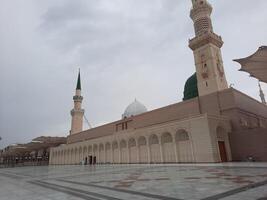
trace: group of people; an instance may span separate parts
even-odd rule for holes
[[[89,157],[85,157],[84,161],[83,159],[81,163],[83,165],[95,165],[96,163],[96,156],[87,156]]]

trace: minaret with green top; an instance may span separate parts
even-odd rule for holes
[[[82,109],[82,102],[83,98],[81,95],[81,86],[80,69],[79,71],[77,83],[75,95],[73,98],[74,102],[74,107],[71,111],[71,114],[72,118],[70,134],[72,135],[81,132],[83,129],[83,123],[84,109]]]

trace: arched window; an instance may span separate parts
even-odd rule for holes
[[[122,148],[126,148],[127,146],[127,144],[125,140],[121,140],[120,145],[121,150]]]
[[[164,144],[165,143],[172,143],[173,142],[172,135],[169,133],[166,133],[162,134],[161,138],[161,142]]]
[[[112,148],[115,149],[119,148],[118,147],[118,143],[119,142],[115,141],[112,143]]]
[[[93,146],[93,150],[95,153],[98,149],[98,148],[97,144],[94,144]]]
[[[147,144],[146,139],[144,136],[142,136],[138,138],[138,146],[143,146]]]
[[[150,136],[149,139],[149,144],[151,145],[155,144],[159,144],[159,140],[157,136],[154,134]]]
[[[104,145],[102,144],[99,145],[99,150],[102,151],[104,150]]]
[[[92,152],[92,148],[91,144],[88,148],[88,152],[91,153]]]
[[[86,145],[83,149],[83,150],[84,155],[87,151],[87,149]]]
[[[134,147],[136,146],[136,142],[134,138],[131,138],[128,143],[129,148]]]
[[[105,148],[106,150],[110,150],[111,148],[111,146],[109,142],[105,144]]]
[[[189,134],[184,130],[179,130],[176,134],[176,142],[182,141],[186,141],[189,140]]]

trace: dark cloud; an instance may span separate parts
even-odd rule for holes
[[[0,100],[0,135],[4,139],[0,142],[0,147],[16,142],[24,142],[40,135],[67,135],[70,125],[70,113],[78,68],[82,69],[82,84],[86,116],[94,126],[119,119],[127,105],[136,98],[152,109],[180,101],[182,97],[184,82],[194,71],[194,64],[192,52],[188,47],[188,39],[194,35],[192,22],[189,17],[190,1],[164,0],[58,0],[37,1],[31,0],[25,2],[14,0],[3,0],[0,9],[0,65],[1,69]],[[223,37],[225,45],[222,50],[229,83],[234,83],[236,88],[258,99],[258,88],[255,80],[248,77],[248,75],[237,71],[239,67],[232,59],[246,56],[252,53],[261,45],[266,44],[266,23],[267,15],[265,11],[267,4],[266,0],[249,1],[251,0],[221,1],[209,0],[214,6],[213,20],[215,31]],[[267,86],[263,85],[266,92]]]

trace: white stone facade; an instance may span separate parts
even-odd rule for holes
[[[174,121],[153,126],[134,130],[129,130],[117,132],[111,135],[77,143],[64,145],[56,148],[52,148],[50,152],[50,164],[53,165],[79,164],[90,156],[96,156],[96,163],[100,164],[111,163],[115,164],[124,163],[183,163],[216,162],[221,162],[220,153],[218,145],[218,141],[223,141],[225,144],[228,162],[231,160],[231,154],[229,142],[228,133],[230,130],[230,126],[227,119],[202,115],[179,121]]]

